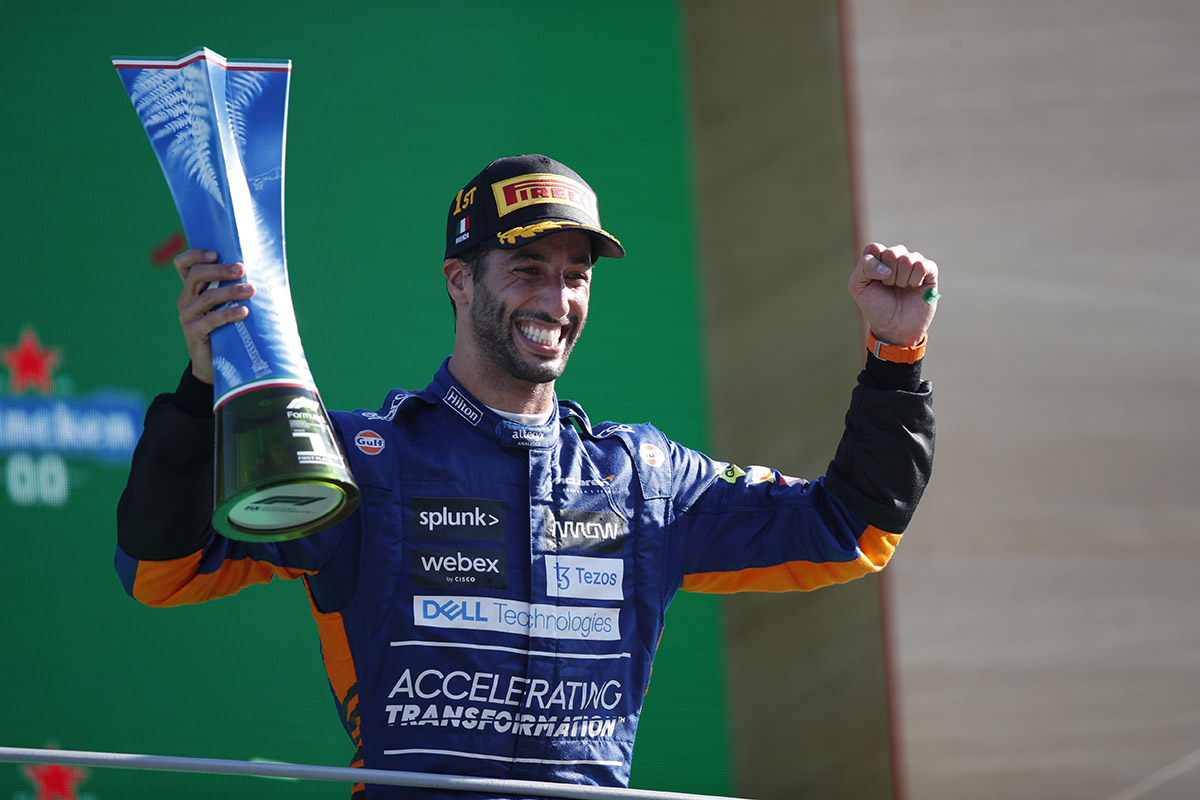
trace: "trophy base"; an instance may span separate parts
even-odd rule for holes
[[[357,508],[360,496],[317,393],[300,385],[270,385],[233,396],[216,408],[216,495],[212,525],[225,537],[239,540],[265,542],[295,539],[315,533],[342,520]]]
[[[277,541],[301,537],[328,527],[346,516],[338,513],[347,505],[349,494],[344,487],[329,483],[314,481],[284,482],[252,491],[225,503],[224,510],[228,530],[221,531],[226,537],[250,541]]]

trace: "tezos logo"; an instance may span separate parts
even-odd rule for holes
[[[416,538],[433,539],[482,539],[502,542],[506,536],[504,501],[478,498],[439,498],[417,497],[413,499],[412,529]]]
[[[551,597],[576,598],[594,600],[623,600],[623,575],[624,561],[618,558],[596,558],[584,556],[560,556],[546,555],[546,594]]]
[[[365,454],[374,456],[378,454],[385,448],[385,439],[373,430],[362,430],[354,437],[354,442],[357,448]]]

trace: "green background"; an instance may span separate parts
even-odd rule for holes
[[[115,8],[79,3],[8,8],[0,39],[7,63],[0,126],[3,133],[5,296],[0,309],[0,346],[11,348],[27,328],[59,355],[52,396],[80,400],[104,389],[135,393],[143,402],[173,386],[186,360],[173,304],[180,284],[170,264],[154,264],[149,254],[180,230],[176,212],[148,142],[110,61],[112,57],[177,57],[204,45],[232,59],[292,59],[286,179],[286,223],[293,298],[310,365],[330,408],[376,407],[389,387],[421,388],[452,346],[452,322],[439,270],[446,210],[456,190],[493,157],[542,151],[575,167],[598,191],[604,225],[624,242],[630,256],[598,266],[588,331],[558,389],[600,420],[653,421],[675,440],[703,449],[707,443],[680,9],[673,3],[612,2],[564,7],[556,3],[350,4],[126,2]],[[65,506],[22,505],[0,492],[0,621],[4,634],[0,696],[0,744],[345,765],[352,750],[335,716],[302,586],[279,582],[206,606],[166,610],[144,609],[124,594],[112,568],[115,508],[128,464],[67,457],[69,498]],[[642,720],[632,784],[645,788],[729,794],[733,785],[722,674],[720,604],[715,598],[681,595],[672,608]],[[342,797],[345,786],[93,769],[79,789],[80,797]],[[33,797],[33,786],[16,765],[0,764],[0,798]],[[14,399],[9,377],[0,370],[0,404]]]

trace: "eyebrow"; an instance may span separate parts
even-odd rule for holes
[[[536,261],[544,264],[549,262],[549,257],[543,252],[536,250],[525,250],[521,252],[507,251],[503,257],[502,264],[506,265],[521,261],[528,260]],[[572,257],[570,263],[574,265],[578,265],[582,264],[590,267],[594,265],[590,252],[588,255]]]

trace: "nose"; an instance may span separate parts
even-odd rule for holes
[[[565,318],[570,310],[570,290],[562,273],[555,273],[547,277],[540,293],[540,310],[557,319]]]

